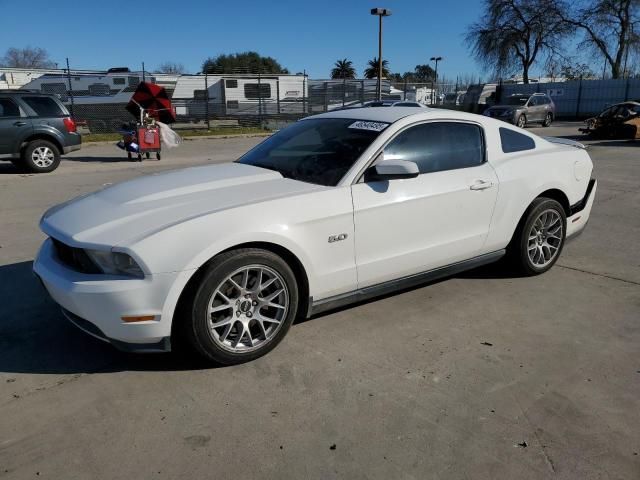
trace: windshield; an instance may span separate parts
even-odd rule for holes
[[[511,96],[513,97],[508,97],[505,102],[506,105],[525,105],[530,97],[522,96]]]
[[[354,119],[323,118],[300,121],[276,133],[240,158],[238,162],[277,171],[286,178],[328,186],[335,186],[353,165],[363,152],[388,125],[388,123],[359,121]]]

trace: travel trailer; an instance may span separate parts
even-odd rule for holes
[[[308,97],[307,88],[308,79],[304,75],[202,75],[183,75],[179,77],[173,93],[172,100],[179,121],[197,121],[206,118],[208,108],[210,117],[235,119],[241,121],[245,119],[255,123],[256,117],[298,115],[304,113],[304,101]]]
[[[65,73],[50,73],[42,75],[26,84],[24,88],[57,95],[64,104],[71,110],[76,121],[86,123],[91,132],[110,132],[119,130],[123,123],[130,122],[132,118],[125,108],[137,86],[144,79],[150,82],[156,82],[156,76],[139,72],[132,72],[125,68],[116,68],[106,72],[92,73],[73,73],[69,76]]]

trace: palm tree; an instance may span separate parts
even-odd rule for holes
[[[378,77],[378,58],[374,57],[372,60],[368,61],[368,67],[365,69],[364,74],[365,78],[369,79],[373,79]],[[386,78],[390,76],[389,65],[388,60],[382,60],[382,77]]]
[[[344,58],[344,59],[335,61],[334,67],[331,71],[331,79],[351,79],[355,78],[356,72],[353,66],[353,62]]]

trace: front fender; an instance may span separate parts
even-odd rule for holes
[[[193,257],[184,271],[180,272],[168,294],[163,309],[163,318],[173,318],[180,296],[189,282],[199,269],[210,260],[222,252],[247,243],[268,243],[288,250],[300,261],[306,273],[310,292],[315,284],[314,271],[311,267],[310,259],[302,247],[287,237],[267,232],[255,232],[231,237],[225,237],[224,240],[211,245]]]

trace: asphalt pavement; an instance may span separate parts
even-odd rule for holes
[[[567,245],[556,267],[540,277],[518,278],[503,269],[490,266],[296,324],[280,346],[267,356],[245,365],[212,369],[173,355],[135,355],[121,353],[69,326],[32,276],[31,263],[44,236],[37,228],[39,217],[50,206],[107,184],[168,169],[234,160],[261,138],[191,139],[175,150],[164,150],[162,161],[131,162],[112,144],[90,145],[65,157],[58,171],[44,175],[18,174],[9,163],[0,166],[0,478],[109,479],[153,478],[280,479],[640,479],[640,206],[640,141],[587,141],[600,185],[586,233]],[[576,138],[578,124],[566,123],[533,132]]]

